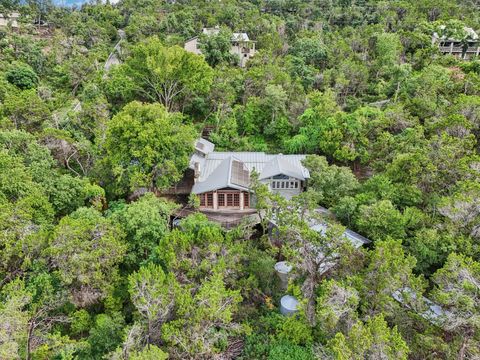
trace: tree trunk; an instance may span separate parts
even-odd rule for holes
[[[31,350],[31,340],[33,332],[34,326],[35,325],[31,322],[29,322],[28,329],[26,347],[26,354],[25,358],[26,360],[30,360]]]
[[[461,360],[465,359],[465,354],[468,342],[470,338],[470,336],[468,333],[463,339],[461,347],[457,357],[457,360]]]

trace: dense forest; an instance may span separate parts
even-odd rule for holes
[[[116,4],[89,3],[77,8],[55,6],[47,0],[0,0],[0,14],[19,13],[17,26],[0,26],[0,359],[53,360],[262,359],[274,360],[355,359],[480,359],[480,58],[463,59],[441,52],[431,36],[436,32],[468,42],[467,27],[480,31],[480,4],[474,0],[123,0]],[[184,204],[160,193],[180,180],[203,129],[219,150],[309,155],[305,163],[311,174],[307,191],[290,200],[281,199],[252,178],[260,224],[243,223],[227,230],[197,211],[173,226],[171,220]],[[232,32],[245,32],[256,44],[256,55],[242,68],[229,51]],[[217,25],[221,30],[213,36],[201,36],[202,56],[184,50],[185,41]],[[291,317],[279,312],[280,297],[288,293],[299,300],[299,310]],[[283,288],[273,266],[282,259],[293,266],[287,289]],[[356,249],[342,235],[346,227],[370,239],[371,243]],[[311,230],[308,217],[319,215],[330,224],[325,233]],[[268,236],[267,218],[276,214],[278,238]],[[443,310],[438,317],[424,316],[431,303]],[[187,204],[196,209],[199,200],[191,195]],[[314,211],[321,206],[329,209],[327,216]],[[400,299],[392,295],[404,288]]]

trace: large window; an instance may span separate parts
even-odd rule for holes
[[[240,193],[234,193],[236,194],[232,194],[234,195],[233,202],[233,206],[236,207],[240,207]]]
[[[207,207],[213,207],[213,193],[207,193]]]
[[[243,193],[244,199],[244,208],[248,208],[250,206],[249,199],[249,193]]]
[[[200,206],[204,207],[205,205],[205,194],[201,194],[199,195],[200,201]]]
[[[271,182],[271,188],[276,190],[279,189],[298,189],[299,187],[299,181],[296,180],[294,181],[289,180],[279,181],[276,180]]]
[[[233,195],[234,194],[230,193],[225,194],[227,195],[227,206],[232,207],[233,205]]]
[[[225,205],[225,194],[221,193],[219,193],[218,196],[218,206],[220,207],[224,207]]]

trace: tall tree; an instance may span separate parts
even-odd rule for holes
[[[444,314],[442,318],[444,328],[456,334],[460,339],[457,360],[479,357],[480,355],[480,264],[472,259],[463,255],[452,253],[449,256],[443,268],[439,270],[434,274],[433,281],[436,286],[433,291],[433,299],[444,309]]]
[[[143,187],[153,190],[166,188],[179,180],[187,167],[190,156],[192,154],[196,133],[193,126],[184,124],[184,117],[178,113],[169,113],[162,104],[142,104],[138,102],[131,102],[108,123],[105,146],[107,153],[107,160],[111,165],[113,173],[117,181],[119,193]]]
[[[162,102],[168,110],[175,109],[181,109],[187,100],[197,95],[206,94],[210,88],[213,78],[213,71],[202,57],[186,51],[178,46],[166,47],[157,37],[152,37],[134,46],[130,56],[122,67],[126,74],[131,78],[141,99]]]

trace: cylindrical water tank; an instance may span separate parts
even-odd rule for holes
[[[292,270],[292,266],[290,265],[285,261],[280,261],[282,262],[277,262],[275,265],[275,270],[281,282],[281,288],[286,289],[288,285],[289,275],[290,271]]]
[[[298,310],[297,308],[299,303],[297,299],[294,297],[290,295],[286,295],[281,298],[280,305],[280,312],[284,315],[288,316],[293,314],[297,312]]]

